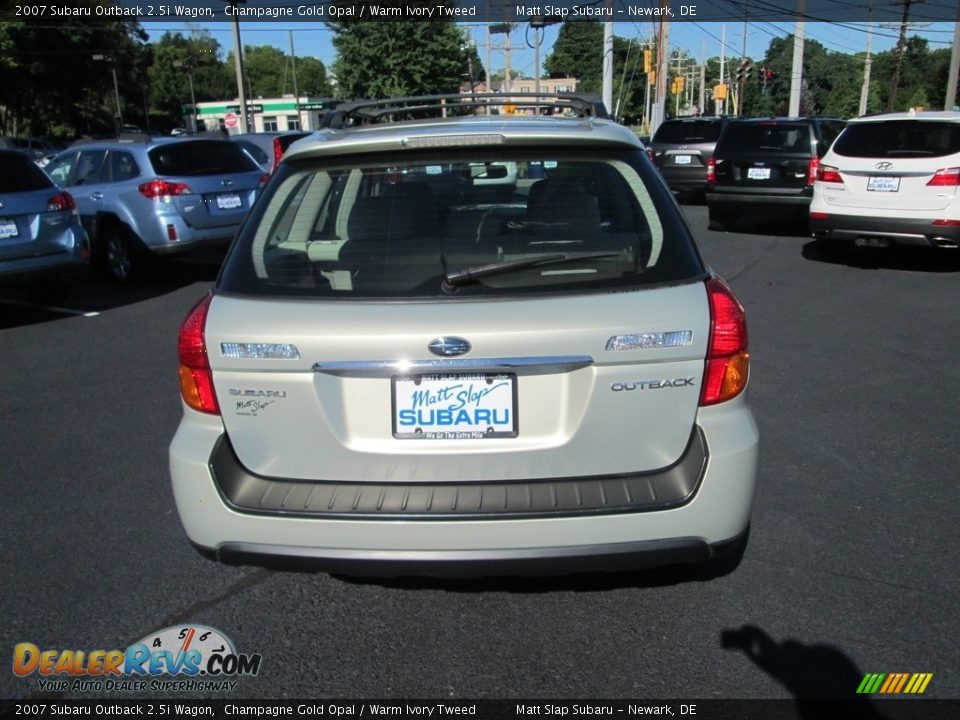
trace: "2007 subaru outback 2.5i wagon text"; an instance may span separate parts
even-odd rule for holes
[[[758,433],[746,399],[749,359],[744,311],[727,286],[704,266],[679,209],[634,135],[574,96],[557,96],[558,117],[408,117],[431,107],[439,114],[471,99],[454,96],[359,103],[341,108],[338,126],[303,140],[289,152],[232,247],[214,290],[186,317],[179,341],[183,418],[169,451],[176,505],[190,541],[205,554],[229,562],[303,561],[322,569],[357,574],[531,574],[632,568],[667,563],[708,561],[729,547],[743,547],[756,482]],[[517,189],[492,203],[476,184],[478,164],[518,166]]]

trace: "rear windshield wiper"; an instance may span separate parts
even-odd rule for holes
[[[453,287],[465,285],[482,278],[543,265],[548,265],[585,260],[621,257],[633,263],[633,254],[625,250],[621,251],[566,253],[546,254],[506,261],[468,267],[447,273],[444,283],[446,287]]]

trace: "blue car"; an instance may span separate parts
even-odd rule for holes
[[[24,285],[39,299],[50,302],[61,301],[69,291],[72,279],[89,266],[90,248],[87,234],[81,224],[73,196],[60,189],[24,152],[0,149],[0,285]]]
[[[142,133],[116,139],[78,141],[44,168],[55,181],[71,190],[83,223],[91,238],[94,261],[103,265],[115,281],[124,282],[135,276],[147,257],[187,252],[202,246],[228,245],[268,177],[240,146],[227,140],[202,137],[153,138]]]

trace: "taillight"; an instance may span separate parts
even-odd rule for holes
[[[259,183],[259,187],[258,189],[262,190],[270,180],[270,174],[264,174],[261,178]]]
[[[939,227],[960,227],[960,220],[950,219],[941,219],[933,221],[933,225]]]
[[[938,169],[927,184],[929,186],[960,186],[960,167],[953,167],[949,168]]]
[[[818,178],[820,161],[816,156],[810,159],[808,167],[807,184],[808,185],[812,186],[817,179]]]
[[[193,193],[187,184],[154,179],[156,180],[141,184],[138,187],[139,192],[146,197],[152,199],[188,194]]]
[[[51,197],[48,201],[47,212],[68,211],[76,211],[76,205],[74,200],[70,194],[66,192],[61,192]]]
[[[181,326],[179,336],[180,387],[183,399],[188,406],[197,411],[212,414],[219,414],[219,408],[213,384],[212,372],[209,365],[204,334],[206,319],[213,295],[208,293],[190,312]]]
[[[712,157],[710,157],[707,162],[706,179],[707,184],[714,184],[716,181],[716,160]]]
[[[835,167],[827,165],[818,165],[816,172],[816,179],[817,181],[843,184],[843,180],[839,172],[839,169]]]
[[[706,281],[706,286],[711,314],[710,333],[700,405],[711,405],[729,400],[741,393],[746,386],[749,372],[749,354],[747,350],[747,329],[744,309],[727,285],[715,276]]]
[[[279,137],[274,137],[273,142],[273,164],[271,170],[273,173],[278,167],[284,154],[284,149],[281,144]]]

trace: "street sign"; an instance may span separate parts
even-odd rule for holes
[[[224,126],[229,129],[236,128],[239,124],[239,120],[238,116],[231,112],[228,112],[224,118]]]

